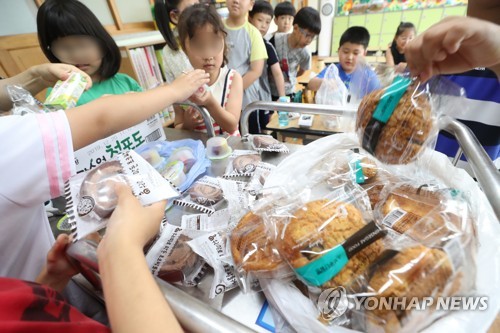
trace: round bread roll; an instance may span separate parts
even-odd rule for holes
[[[373,135],[366,129],[372,119],[373,114],[382,96],[387,91],[384,89],[375,91],[365,96],[362,101],[358,109],[356,125],[356,130],[360,138],[363,148],[373,153],[380,161],[390,164],[406,164],[414,160],[421,150],[432,132],[434,125],[434,119],[429,101],[425,94],[414,94],[414,87],[410,86],[399,101],[392,115],[385,125],[378,123],[382,126],[379,136]]]
[[[205,206],[210,206],[215,204],[223,199],[223,194],[221,189],[216,187],[205,184],[195,183],[189,190],[189,194],[192,201],[198,204]]]
[[[425,297],[436,297],[442,294],[447,284],[452,283],[453,269],[450,260],[445,252],[441,250],[418,245],[403,250],[387,261],[378,266],[373,268],[373,274],[369,281],[368,293],[374,293],[373,297],[382,298],[397,297],[401,299],[405,296],[408,303],[414,297],[421,299]],[[382,307],[368,312],[366,318],[367,332],[396,332],[401,331],[411,311],[391,309]]]
[[[80,200],[77,207],[77,211],[78,215],[83,217],[93,212],[100,218],[106,218],[110,216],[116,207],[118,200],[115,191],[116,184],[121,183],[127,184],[123,176],[123,170],[120,163],[117,161],[112,161],[103,164],[94,169],[89,172],[83,181],[80,190]]]
[[[249,154],[247,155],[242,155],[235,158],[232,163],[233,165],[234,170],[238,173],[250,173],[254,172],[256,168],[258,163],[262,161],[260,155],[256,154]]]
[[[299,268],[306,265],[320,257],[318,253],[329,250],[342,243],[353,234],[365,226],[361,212],[352,205],[341,202],[330,202],[326,200],[311,201],[304,207],[296,212],[286,227],[280,245],[280,252],[293,268]],[[347,286],[374,261],[383,249],[383,242],[379,239],[353,256],[342,270],[332,279],[321,286],[325,288],[332,288],[338,286]]]
[[[271,271],[278,267],[282,262],[282,260],[276,251],[271,240],[267,235],[265,224],[260,216],[254,214],[249,212],[242,218],[237,226],[232,232],[230,240],[231,242],[231,249],[235,265],[246,271]]]

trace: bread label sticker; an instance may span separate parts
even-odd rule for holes
[[[446,243],[446,244],[443,248],[443,249],[447,254],[452,266],[454,272],[457,272],[458,269],[463,266],[464,260],[465,255],[461,244],[460,243],[460,239],[461,238],[457,237]]]
[[[403,218],[407,213],[407,212],[399,208],[395,208],[397,209],[392,210],[389,214],[385,216],[382,222],[382,224],[390,228],[393,228],[395,224]]]
[[[320,286],[322,285],[337,275],[348,262],[347,253],[342,245],[338,245],[319,258],[302,267],[296,269],[296,273],[304,279],[308,283],[315,286]]]
[[[365,179],[360,162],[361,163],[359,159],[355,159],[355,160],[349,162],[349,166],[350,168],[354,179],[357,184],[361,184],[365,183]]]
[[[390,86],[388,86],[385,92],[382,96],[373,114],[373,118],[385,124],[386,124],[393,113],[395,109],[401,98],[411,83],[411,78],[405,78],[400,76],[396,76]]]

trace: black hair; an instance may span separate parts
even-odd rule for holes
[[[79,1],[73,0],[46,0],[40,7],[37,14],[37,30],[39,43],[45,55],[51,63],[57,63],[62,62],[52,53],[51,46],[54,41],[60,38],[76,35],[84,35],[94,37],[100,47],[103,56],[101,65],[98,71],[101,80],[103,81],[112,77],[118,72],[121,62],[121,57],[120,50],[111,36],[105,29],[96,16],[83,4]]]
[[[408,29],[414,29],[412,30],[416,31],[416,29],[413,23],[409,22],[401,22],[398,27],[396,32],[395,37],[396,38],[406,31]]]
[[[227,33],[220,16],[214,6],[201,3],[200,4],[196,4],[185,9],[182,13],[179,19],[178,27],[180,43],[183,49],[185,50],[185,45],[186,39],[192,39],[194,36],[196,31],[208,24],[213,27],[215,34],[222,34],[224,41],[224,49],[223,66],[228,63],[227,56],[227,45],[226,41]]]
[[[289,15],[290,16],[295,17],[296,13],[296,10],[292,3],[288,1],[283,1],[285,2],[278,3],[274,9],[274,15],[277,17],[285,15]]]
[[[340,39],[339,47],[348,42],[354,44],[361,44],[367,50],[370,39],[370,35],[368,31],[365,27],[358,26],[354,26],[349,28],[342,34],[342,35]]]
[[[274,11],[272,6],[268,1],[264,0],[260,0],[256,1],[252,9],[249,13],[249,17],[253,17],[255,14],[262,13],[266,14],[271,16],[271,19],[274,15]]]
[[[170,19],[170,13],[173,11],[178,11],[178,7],[182,0],[155,0],[154,6],[154,10],[155,20],[157,25],[160,32],[164,38],[169,48],[175,51],[179,51],[179,46],[173,33],[170,27],[171,20]]]
[[[302,7],[297,13],[294,18],[293,25],[297,24],[299,28],[306,29],[315,34],[319,34],[321,30],[321,21],[319,12],[315,9],[311,7]]]

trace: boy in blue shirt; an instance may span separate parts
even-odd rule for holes
[[[374,71],[367,66],[363,66],[358,62],[366,55],[370,37],[368,30],[363,27],[355,26],[347,29],[342,35],[340,40],[338,52],[339,58],[339,63],[330,65],[331,66],[337,66],[340,78],[351,93],[355,90],[359,89],[359,94],[358,98],[362,98],[365,95],[381,87],[380,82]],[[320,87],[328,68],[327,66],[314,78],[309,81],[308,86],[308,90],[317,91]],[[361,82],[357,83],[357,87],[351,86],[351,82],[357,77],[359,77]]]

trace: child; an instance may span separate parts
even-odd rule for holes
[[[264,43],[258,30],[247,21],[247,15],[254,5],[254,0],[227,0],[226,3],[229,11],[229,15],[225,23],[226,30],[228,34],[227,42],[229,51],[228,67],[237,71],[242,76],[244,89],[242,108],[245,108],[249,103],[260,100],[260,91],[259,78],[262,74],[267,55]]]
[[[0,227],[0,276],[15,277],[33,281],[41,269],[54,238],[43,205],[46,200],[60,196],[63,192],[64,184],[75,172],[74,151],[117,132],[130,127],[148,118],[173,103],[183,101],[190,96],[202,85],[208,83],[208,74],[198,70],[180,77],[170,85],[163,86],[146,92],[101,98],[87,104],[64,111],[33,115],[0,117],[0,151],[4,152],[0,164],[0,213],[3,217]],[[0,80],[0,90],[16,80]]]
[[[269,80],[268,72],[271,72],[280,97],[285,95],[284,80],[275,48],[270,42],[263,38],[268,58],[261,77],[260,76],[261,96],[261,101],[271,101],[272,99],[271,90]],[[249,14],[249,22],[257,28],[263,37],[267,34],[271,22],[274,14],[271,4],[265,0],[258,0],[255,4]],[[249,132],[253,134],[261,132],[265,127],[269,121],[269,111],[258,111],[258,125],[257,129],[250,125]]]
[[[200,95],[192,96],[191,101],[206,108],[212,117],[212,121],[216,134],[227,133],[231,135],[239,135],[238,127],[241,110],[243,91],[243,83],[240,74],[236,71],[227,67],[226,54],[227,50],[225,41],[226,33],[220,17],[214,7],[201,4],[197,4],[185,10],[181,16],[179,22],[180,41],[182,48],[187,55],[192,66],[197,69],[202,69],[210,75],[209,87]],[[206,128],[198,112],[189,109],[185,111],[177,109],[175,115],[175,127],[180,128],[206,132]]]
[[[396,66],[396,71],[402,73],[406,69],[405,48],[408,43],[415,37],[416,33],[415,27],[412,23],[408,22],[401,22],[397,29],[395,36],[393,41],[385,53],[387,65],[392,66]]]
[[[289,33],[291,29],[294,18],[296,14],[296,10],[292,3],[288,1],[285,1],[277,4],[274,10],[274,14],[275,16],[274,21],[277,27],[277,31],[275,32],[282,33]]]
[[[338,51],[339,59],[339,63],[330,65],[331,66],[337,66],[340,78],[350,91],[357,88],[360,89],[358,98],[360,98],[374,90],[380,88],[380,83],[374,71],[363,65],[361,76],[363,81],[362,87],[349,87],[354,73],[360,66],[358,62],[366,55],[367,47],[369,43],[370,37],[368,30],[363,27],[358,27],[354,26],[347,29],[341,36]],[[309,81],[308,88],[313,91],[317,91],[320,87],[328,67],[327,67],[314,78]]]
[[[277,33],[270,41],[276,49],[280,62],[280,66],[284,76],[285,84],[285,94],[294,100],[294,92],[297,81],[297,77],[303,74],[305,70],[310,69],[311,58],[311,54],[306,48],[321,31],[321,21],[318,11],[310,7],[304,7],[298,11],[293,21],[293,30],[291,34]],[[276,85],[271,79],[270,82],[271,90],[273,100],[278,100],[280,95]]]
[[[159,30],[166,41],[166,44],[162,51],[163,55],[163,69],[165,77],[167,83],[170,83],[184,71],[191,70],[192,67],[185,53],[180,47],[178,39],[179,37],[179,32],[177,28],[179,18],[183,11],[183,10],[192,5],[198,3],[198,0],[155,0],[154,11],[155,20]]]
[[[83,4],[79,1],[73,0],[47,0],[40,7],[37,14],[37,27],[39,43],[46,57],[53,63],[64,63],[73,65],[85,72],[92,78],[93,82],[92,88],[84,92],[78,101],[77,106],[85,104],[104,95],[113,94],[121,94],[133,91],[137,92],[142,90],[138,83],[130,77],[118,72],[121,61],[121,56],[118,46],[93,13]]]

